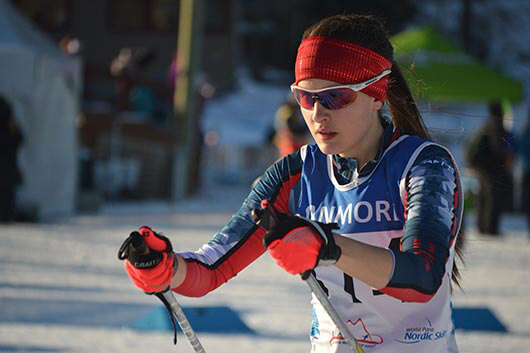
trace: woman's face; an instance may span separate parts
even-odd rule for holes
[[[377,112],[382,107],[382,103],[374,98],[361,92],[357,92],[357,98],[353,103],[343,108],[335,110],[329,110],[325,108],[316,100],[312,110],[308,110],[301,107],[301,112],[310,131],[321,151],[326,154],[338,154],[342,156],[359,159],[372,158],[371,153],[374,145],[377,148],[382,131]],[[297,86],[307,89],[319,89],[339,85],[335,82],[321,79],[307,79],[299,82]]]

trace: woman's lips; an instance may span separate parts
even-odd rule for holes
[[[328,141],[334,138],[337,134],[336,132],[328,131],[317,131],[317,133],[321,140],[326,141]]]

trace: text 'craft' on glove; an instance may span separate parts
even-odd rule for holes
[[[136,287],[149,294],[163,292],[168,289],[174,272],[175,258],[171,243],[168,238],[155,232],[150,227],[144,226],[137,231],[133,231],[121,246],[118,254],[118,258],[124,261],[124,265],[127,272]]]

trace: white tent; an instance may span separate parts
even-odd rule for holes
[[[78,148],[76,123],[79,105],[79,96],[81,84],[81,60],[64,55],[56,45],[41,33],[6,0],[0,0],[0,94],[12,104],[15,116],[22,130],[24,137],[24,143],[20,151],[19,160],[24,180],[17,197],[17,204],[35,206],[40,220],[49,220],[57,217],[71,215],[75,208],[75,201],[77,186],[77,164]]]

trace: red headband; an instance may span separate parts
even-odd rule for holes
[[[371,50],[346,41],[320,36],[316,36],[305,39],[299,46],[296,61],[295,71],[296,85],[302,80],[312,78],[329,80],[342,84],[353,84],[363,82],[380,74],[385,70],[391,69],[392,63],[387,59]],[[388,86],[389,76],[387,75],[378,81],[362,90],[362,92],[379,100],[384,103]]]

